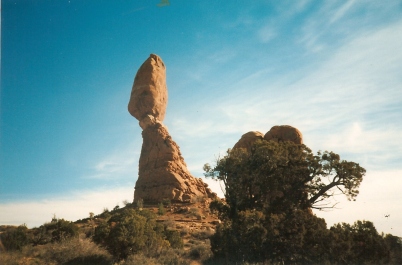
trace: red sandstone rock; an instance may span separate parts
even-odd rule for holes
[[[273,127],[265,134],[264,139],[266,140],[281,141],[291,141],[297,144],[302,144],[303,142],[302,134],[298,129],[288,125],[283,125],[279,126],[275,126]]]
[[[141,199],[147,202],[157,203],[165,199],[181,202],[188,202],[197,200],[197,197],[202,197],[215,198],[216,194],[211,191],[201,179],[193,177],[188,170],[177,144],[173,141],[166,128],[162,123],[165,113],[167,102],[167,93],[165,77],[165,67],[160,57],[152,54],[142,65],[138,71],[135,78],[128,107],[130,114],[139,120],[140,127],[144,130],[142,131],[143,142],[139,164],[139,175],[135,186],[134,201]]]
[[[166,83],[166,68],[161,58],[155,54],[151,54],[149,58],[141,65],[135,77],[128,106],[128,110],[130,114],[140,121],[147,115],[151,115],[161,121],[164,119],[168,99]]]
[[[233,149],[238,148],[243,148],[247,150],[248,151],[250,151],[253,144],[258,140],[262,140],[264,137],[264,136],[261,132],[255,131],[250,131],[249,133],[243,134],[239,141],[233,146]]]

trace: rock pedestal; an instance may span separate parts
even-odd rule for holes
[[[182,156],[178,145],[174,142],[168,132],[167,128],[162,124],[165,114],[167,102],[167,90],[165,78],[165,66],[160,57],[151,53],[149,58],[145,61],[138,71],[135,78],[128,107],[130,114],[139,120],[140,127],[143,129],[142,135],[143,141],[139,164],[139,175],[135,186],[134,201],[141,199],[147,202],[156,203],[166,199],[178,202],[189,202],[200,197],[207,197],[212,198],[216,197],[202,180],[198,178],[193,177],[189,172]]]

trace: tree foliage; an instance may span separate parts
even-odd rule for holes
[[[358,194],[358,189],[366,170],[356,163],[343,160],[336,153],[325,151],[314,155],[308,147],[290,142],[279,142],[261,140],[256,142],[249,153],[244,149],[229,150],[226,156],[218,160],[216,165],[212,168],[208,163],[204,167],[206,176],[222,180],[225,185],[225,199],[233,211],[248,209],[269,209],[273,212],[281,212],[285,209],[294,208],[302,209],[313,208],[321,209],[331,207],[326,200],[338,193],[344,194],[349,200],[353,200]]]
[[[268,261],[274,264],[386,264],[398,259],[400,242],[389,236],[379,235],[371,222],[359,221],[353,225],[339,224],[328,230],[324,219],[319,218],[312,213],[311,208],[324,209],[332,206],[330,198],[340,193],[353,201],[358,194],[358,189],[366,170],[356,163],[343,160],[333,152],[318,152],[315,156],[310,149],[304,145],[290,142],[278,142],[261,140],[255,143],[250,151],[239,149],[231,150],[212,167],[208,164],[204,165],[205,175],[223,181],[225,185],[225,201],[213,201],[210,206],[213,211],[217,211],[219,218],[224,222],[217,229],[211,240],[211,248],[216,257],[224,257],[230,262],[263,262]],[[395,250],[392,260],[390,254],[391,244]]]

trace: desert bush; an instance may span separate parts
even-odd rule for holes
[[[164,222],[164,224],[167,228],[174,229],[176,225],[176,223],[173,217],[171,216],[169,216],[168,219],[167,218]]]
[[[213,255],[209,245],[203,244],[197,244],[193,246],[192,246],[188,254],[191,259],[196,260],[206,260],[212,257]]]
[[[154,258],[145,256],[144,254],[140,253],[141,254],[137,254],[129,256],[126,260],[119,264],[120,265],[139,265],[137,264],[146,265],[159,265],[158,261]]]
[[[105,265],[112,264],[112,258],[110,254],[105,250],[101,248],[89,239],[72,238],[72,239],[45,245],[41,247],[40,254],[38,255],[42,260],[55,262],[55,264],[62,264],[89,265],[94,264]]]
[[[50,223],[46,223],[38,228],[32,229],[32,237],[31,241],[34,245],[45,244],[52,242],[56,242],[68,239],[68,238],[77,237],[79,233],[79,228],[75,223],[67,221],[63,219],[55,219],[54,217]]]
[[[190,233],[190,229],[187,227],[183,227],[180,231],[180,235],[183,236],[184,236]]]
[[[193,237],[198,239],[201,240],[209,239],[214,233],[214,231],[212,230],[197,230],[199,231],[195,231],[190,234],[193,236]]]
[[[191,207],[189,211],[191,217],[192,216],[197,217],[201,215],[200,213],[200,209],[195,207]]]
[[[99,244],[105,246],[110,253],[119,260],[125,259],[129,256],[143,252],[146,256],[156,255],[171,246],[176,247],[180,247],[182,243],[178,231],[173,231],[167,230],[165,226],[156,222],[155,214],[147,210],[137,211],[133,209],[124,209],[123,211],[115,214],[106,222],[101,223],[95,230],[94,241]]]
[[[0,238],[3,245],[6,250],[21,250],[23,246],[29,244],[30,240],[28,233],[28,229],[25,224],[21,225],[16,228],[12,228],[8,230],[1,234],[0,233]]]
[[[159,203],[158,206],[158,213],[157,211],[158,215],[164,215],[166,212],[166,208],[165,210],[164,205],[163,203]]]
[[[89,239],[85,239],[71,238],[71,239],[39,246],[32,246],[28,245],[22,248],[21,251],[8,251],[0,254],[0,264],[11,265],[55,265],[59,264],[70,265],[74,264],[75,265],[112,265],[113,263],[111,255],[105,250],[100,248]]]
[[[143,198],[142,200],[141,198],[136,201],[136,206],[138,209],[142,209],[143,207]]]
[[[163,199],[162,202],[163,205],[168,208],[169,207],[171,207],[171,200],[169,199]]]
[[[28,263],[23,263],[25,262],[23,261],[27,259],[21,251],[8,251],[6,252],[1,252],[0,255],[0,264],[15,265],[27,264]]]
[[[178,250],[168,249],[160,254],[157,260],[159,264],[174,265],[187,265],[189,264],[187,260],[182,257],[183,255],[182,251]]]
[[[47,230],[50,230],[52,235],[52,241],[55,242],[65,240],[65,239],[78,236],[78,231],[79,229],[77,225],[72,222],[64,220],[65,219],[58,219],[57,222],[51,222],[51,223],[47,225]]]
[[[166,237],[166,238],[169,242],[171,247],[173,248],[177,248],[179,249],[183,248],[183,241],[180,235],[180,232],[176,230],[170,230],[166,229],[164,233]]]

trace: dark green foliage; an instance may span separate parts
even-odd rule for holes
[[[239,210],[251,209],[268,210],[273,213],[280,213],[287,209],[296,208],[300,209],[315,208],[326,208],[325,199],[333,196],[332,189],[340,191],[349,199],[354,199],[358,193],[358,188],[366,171],[356,163],[340,160],[340,156],[332,152],[319,152],[315,156],[308,147],[290,142],[282,142],[266,141],[262,140],[255,143],[250,153],[243,149],[230,150],[226,156],[217,161],[217,165],[212,168],[209,164],[204,165],[205,175],[222,180],[225,185],[226,192],[225,197],[231,211],[229,214],[235,214]]]
[[[79,232],[78,226],[74,223],[63,219],[59,219],[53,218],[51,222],[43,225],[38,228],[34,228],[33,231],[32,243],[35,245],[42,244],[46,244],[50,242],[58,242],[70,238],[78,236]]]
[[[372,222],[366,221],[357,221],[352,225],[344,223],[335,225],[330,229],[332,238],[332,244],[331,249],[332,253],[331,258],[331,262],[338,264],[387,264],[390,260],[390,249],[386,241],[376,230]]]
[[[23,246],[29,244],[30,240],[28,233],[28,229],[25,225],[21,225],[16,228],[12,228],[5,232],[1,234],[0,235],[1,241],[3,245],[6,250],[21,250]]]
[[[206,260],[210,258],[211,258],[212,254],[211,249],[205,245],[203,244],[198,244],[191,247],[189,254],[188,254],[191,259],[198,260]]]
[[[324,264],[326,256],[326,251],[328,231],[324,220],[316,217],[308,212],[302,211],[296,211],[285,214],[273,214],[265,215],[260,211],[252,210],[238,212],[238,218],[227,221],[218,226],[216,234],[211,237],[211,247],[216,257],[224,257],[230,260],[235,261],[261,262],[267,260],[274,262],[289,264],[293,262],[297,262],[297,264],[310,263]]]
[[[180,232],[176,230],[171,230],[165,229],[164,233],[166,237],[166,238],[169,242],[171,247],[173,248],[177,248],[179,249],[183,248],[183,241],[180,235]]]
[[[159,203],[158,206],[158,215],[164,215],[166,212],[166,208],[165,210],[164,205],[163,203]]]
[[[65,240],[65,239],[78,236],[78,228],[73,222],[67,221],[63,219],[60,219],[55,222],[52,222],[46,226],[48,231],[51,231],[52,238],[52,242],[55,242]]]
[[[154,214],[146,210],[139,211],[129,208],[115,214],[106,222],[101,223],[95,230],[94,241],[106,247],[110,253],[118,259],[125,259],[130,255],[142,252],[146,254],[152,253],[156,254],[170,246],[180,248],[183,244],[178,231],[172,231],[168,230],[161,224],[157,223]]]
[[[371,222],[359,221],[353,225],[343,224],[327,229],[325,220],[314,216],[310,208],[321,208],[333,207],[325,201],[334,195],[333,189],[339,191],[352,201],[357,195],[359,186],[366,171],[356,163],[340,160],[339,155],[327,151],[313,155],[310,149],[305,146],[289,142],[257,141],[249,153],[242,149],[229,150],[227,155],[218,161],[215,167],[205,164],[206,175],[223,181],[225,185],[225,202],[215,201],[210,204],[211,211],[217,212],[223,223],[217,227],[216,233],[211,237],[211,247],[215,257],[230,263],[247,262],[268,262],[276,264],[396,264],[400,259],[400,241],[391,236],[384,237],[378,234]]]
[[[390,252],[390,264],[402,264],[402,238],[388,234],[384,237],[384,239],[386,244]]]

